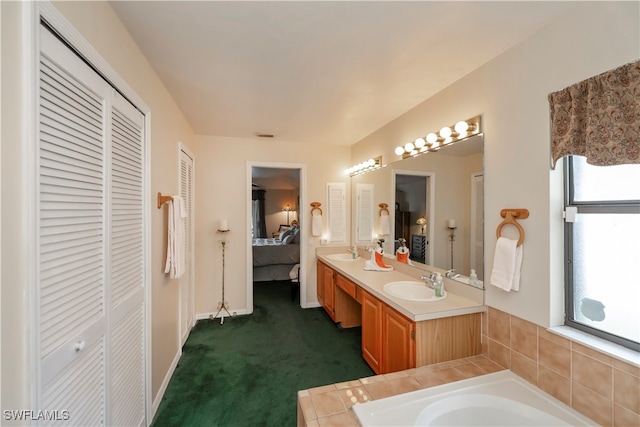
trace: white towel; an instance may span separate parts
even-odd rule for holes
[[[186,207],[183,200],[180,196],[174,195],[171,201],[167,202],[168,208],[168,217],[167,252],[165,267],[165,273],[169,273],[171,278],[179,278],[184,274],[186,262],[185,253],[184,219],[187,216]]]
[[[312,215],[311,220],[312,218],[311,230],[312,228],[312,236],[322,236],[322,215]]]
[[[523,253],[523,246],[517,247],[517,240],[500,237],[496,244],[493,268],[491,272],[491,276],[490,283],[495,286],[507,292],[514,291],[519,291],[520,279],[520,275]]]
[[[390,222],[388,213],[384,212],[382,212],[380,216],[379,222],[380,228],[380,234],[383,235],[389,235],[390,233]]]

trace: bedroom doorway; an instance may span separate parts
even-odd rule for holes
[[[253,313],[253,284],[278,280],[289,280],[289,273],[299,264],[298,276],[301,277],[299,294],[301,307],[305,307],[306,301],[306,234],[308,216],[305,212],[305,165],[301,164],[273,162],[247,162],[247,226],[249,237],[247,244],[247,313]],[[256,248],[256,264],[254,267],[254,244]],[[298,223],[300,229],[293,228],[294,222]]]

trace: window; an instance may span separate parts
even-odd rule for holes
[[[640,352],[640,246],[640,165],[594,166],[587,164],[584,157],[570,156],[565,159],[565,203],[568,213],[575,212],[575,221],[569,218],[573,215],[568,214],[565,226],[566,280],[566,315],[565,324]]]

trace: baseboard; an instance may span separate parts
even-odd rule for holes
[[[182,353],[180,348],[171,364],[156,396],[152,404],[152,420],[154,419],[157,411],[171,379],[180,359]]]
[[[304,308],[317,308],[321,307],[320,303],[316,301],[317,302],[308,303],[301,307]]]

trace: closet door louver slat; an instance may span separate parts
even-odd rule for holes
[[[144,308],[142,304],[138,304],[133,310],[119,322],[115,326],[112,333],[112,357],[113,375],[111,381],[113,385],[111,390],[113,413],[111,421],[112,425],[123,426],[138,426],[143,424],[144,414],[144,406],[140,406],[144,401],[144,354],[142,346],[144,342],[143,318]]]
[[[112,306],[116,305],[128,296],[143,286],[143,216],[142,195],[143,191],[142,168],[142,133],[141,122],[137,126],[120,111],[114,109],[112,127],[113,131],[111,161],[113,167],[111,173],[111,210],[112,214],[111,235],[111,250],[112,264],[111,268],[112,284]],[[130,167],[117,167],[126,163]]]

